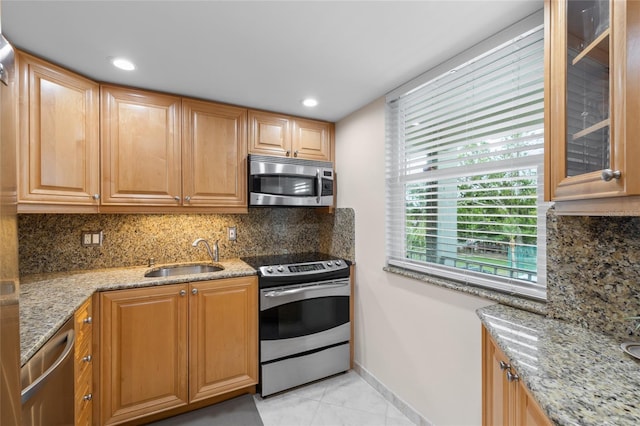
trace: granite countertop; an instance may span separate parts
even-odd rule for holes
[[[640,424],[640,361],[624,353],[620,348],[621,342],[605,335],[562,321],[547,318],[537,314],[502,305],[494,305],[476,310],[477,314],[498,345],[508,358],[520,377],[549,418],[557,425],[625,425]]]
[[[224,267],[222,271],[185,276],[145,278],[143,273],[152,268],[142,267],[120,268],[78,271],[31,275],[21,277],[20,298],[20,343],[21,365],[25,364],[37,351],[74,313],[94,292],[208,280],[255,275],[257,271],[239,259],[226,259],[217,263]]]

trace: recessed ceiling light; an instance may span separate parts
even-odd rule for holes
[[[318,101],[315,99],[311,98],[307,98],[302,101],[302,104],[307,107],[314,107],[318,105]]]
[[[130,61],[126,59],[122,58],[113,58],[111,61],[114,66],[118,68],[123,70],[130,71],[135,69],[135,65]]]

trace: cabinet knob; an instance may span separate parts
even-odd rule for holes
[[[295,151],[294,152],[294,157],[298,157],[298,150],[297,150]]]
[[[87,355],[82,358],[82,361],[86,362],[90,362],[92,361],[92,357],[91,355]]]
[[[287,150],[285,155],[288,157],[290,156],[290,152],[291,151]]]
[[[198,290],[197,288],[193,288],[191,291],[191,292],[193,295],[197,295],[198,294]]]
[[[181,295],[179,296],[185,296],[186,294],[186,290],[180,290],[179,294]]]
[[[92,394],[90,393],[88,394],[83,396],[83,400],[86,401],[91,401],[92,399]]]
[[[95,194],[91,197],[95,200],[99,200],[100,198],[100,194]]]
[[[517,374],[513,374],[510,370],[506,372],[507,378],[507,379],[509,382],[513,382],[519,380],[519,376]]]
[[[190,202],[191,198],[190,196],[186,196],[185,199],[186,202]]]
[[[174,196],[174,200],[178,202],[180,201],[180,197],[178,196]]]
[[[612,180],[613,179],[620,179],[621,175],[621,171],[617,170],[605,169],[604,171],[603,169],[601,176],[602,180],[607,181],[607,182]]]
[[[83,323],[88,324],[92,324],[92,317],[90,316],[86,318],[83,321]]]
[[[507,363],[503,362],[505,361],[500,361],[499,365],[501,370],[507,370],[511,368],[511,365]]]

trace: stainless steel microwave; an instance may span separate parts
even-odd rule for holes
[[[333,206],[334,182],[333,163],[329,162],[258,155],[249,155],[249,174],[248,178],[249,198],[249,206],[280,206],[313,207]]]

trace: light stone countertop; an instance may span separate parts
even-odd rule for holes
[[[74,313],[94,292],[190,282],[255,275],[257,271],[239,259],[225,259],[217,263],[224,267],[222,271],[189,275],[167,277],[145,278],[144,273],[152,268],[146,267],[138,267],[62,272],[47,274],[28,275],[21,277],[20,298],[20,343],[21,365],[25,364],[37,351]]]
[[[537,314],[502,305],[495,305],[478,309],[477,313],[483,324],[506,355],[524,383],[552,422],[558,425],[602,426],[607,425],[640,425],[640,361],[624,353],[619,347],[622,342],[605,335],[562,321],[547,318]]]

